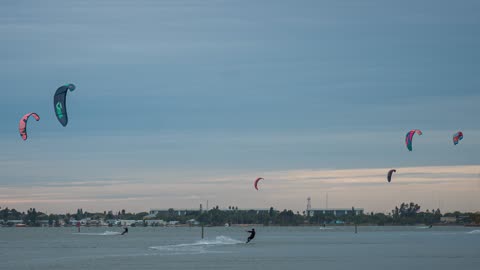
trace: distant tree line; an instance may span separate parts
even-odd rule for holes
[[[141,220],[148,214],[147,212],[133,213],[128,213],[124,210],[117,212],[119,213],[114,214],[110,211],[92,213],[85,211],[84,213],[83,209],[78,209],[75,214],[66,213],[68,214],[48,214],[38,211],[34,208],[27,209],[27,212],[20,212],[15,209],[4,208],[0,207],[0,222],[7,226],[8,221],[16,220],[15,221],[21,220],[25,224],[29,226],[40,226],[46,224],[50,226],[60,226],[60,221],[63,221],[63,223],[68,224],[71,219],[76,220],[80,220],[88,218],[92,220],[106,220],[110,219],[114,220],[118,219],[133,220]]]
[[[423,211],[417,203],[402,203],[387,214],[381,213],[366,213],[359,215],[352,215],[335,216],[331,214],[318,214],[310,217],[304,212],[300,213],[285,209],[281,211],[277,210],[272,207],[267,211],[249,210],[239,210],[238,207],[229,206],[227,210],[222,210],[217,206],[207,211],[191,211],[179,216],[173,209],[169,209],[167,213],[159,214],[153,218],[168,221],[177,221],[181,224],[191,223],[192,219],[202,225],[213,226],[222,226],[226,224],[262,224],[266,226],[288,226],[336,224],[383,225],[395,225],[436,224],[440,222],[441,217],[457,217],[457,224],[466,224],[471,223],[480,224],[480,212],[472,213],[465,213],[457,212],[442,214],[439,209],[427,209]],[[25,212],[20,212],[14,209],[0,208],[0,223],[7,225],[8,220],[20,220],[28,226],[39,226],[43,225],[58,226],[62,223],[68,224],[71,219],[78,220],[89,218],[93,220],[143,220],[147,218],[148,212],[128,213],[124,210],[115,213],[108,211],[92,213],[78,209],[75,214],[46,214],[31,208]]]

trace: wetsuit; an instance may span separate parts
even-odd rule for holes
[[[245,243],[249,243],[253,238],[254,240],[255,235],[255,231],[253,228],[251,231],[247,231],[249,234],[250,232],[250,236],[247,238],[247,242]]]
[[[123,235],[127,233],[128,233],[128,229],[126,226],[125,229],[123,233],[120,235]]]

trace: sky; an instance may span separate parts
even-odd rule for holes
[[[251,1],[247,0],[167,1],[75,1],[63,0],[37,1],[5,0],[0,3],[0,206],[23,210],[33,207],[50,213],[75,212],[78,207],[89,211],[122,210],[138,212],[156,208],[197,208],[208,200],[210,206],[249,208],[306,209],[306,198],[311,196],[313,208],[325,207],[328,192],[329,207],[358,207],[370,211],[388,212],[400,203],[413,201],[428,209],[480,211],[480,131],[478,119],[480,112],[480,3],[476,1]],[[54,90],[65,83],[74,83],[77,89],[67,95],[69,122],[65,129],[56,120],[52,106]],[[37,112],[42,120],[28,122],[29,139],[23,142],[18,133],[18,121],[27,112]],[[412,129],[422,129],[423,135],[414,137],[413,151],[409,153],[404,144],[405,133]],[[453,147],[452,135],[461,129],[465,139]],[[392,168],[398,169],[391,184],[386,182],[386,172]],[[259,191],[253,190],[253,180],[263,176]]]

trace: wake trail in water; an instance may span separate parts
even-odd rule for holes
[[[76,235],[80,235],[97,236],[108,236],[121,235],[121,233],[119,232],[110,231],[106,231],[102,233],[72,233]]]
[[[229,245],[243,244],[244,242],[224,236],[218,236],[214,239],[206,239],[191,243],[173,245],[155,246],[150,247],[150,249],[165,252],[172,254],[200,254],[210,252],[212,251],[206,250],[211,247],[218,247],[222,246]]]
[[[474,231],[466,232],[469,234],[480,234],[480,230],[472,230]]]

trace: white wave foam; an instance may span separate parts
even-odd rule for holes
[[[427,226],[420,226],[416,227],[416,229],[428,229],[431,227]]]
[[[110,231],[106,231],[102,233],[73,233],[76,235],[82,235],[99,236],[108,236],[119,235],[122,233],[118,232]]]
[[[480,230],[472,230],[474,231],[466,232],[469,234],[480,234]]]
[[[198,254],[207,252],[206,248],[209,247],[227,245],[233,245],[242,243],[244,242],[224,236],[218,236],[213,240],[207,239],[201,240],[193,243],[179,244],[175,245],[155,246],[149,248],[160,251],[169,252],[175,254]]]
[[[319,227],[320,230],[332,230],[335,228],[331,227]]]

